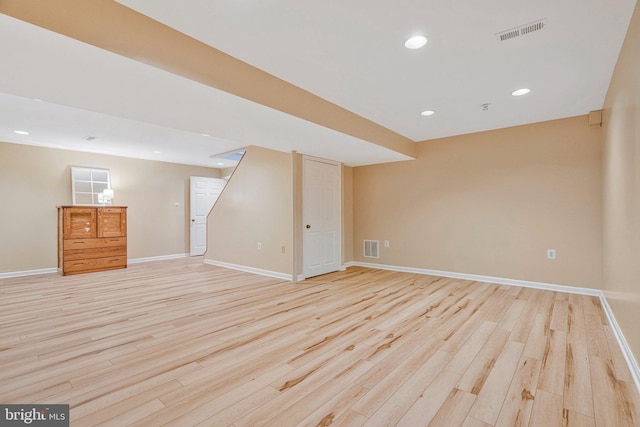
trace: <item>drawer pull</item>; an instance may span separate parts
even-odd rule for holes
[[[86,232],[89,232],[90,230],[89,226],[88,228],[87,226],[85,229]]]

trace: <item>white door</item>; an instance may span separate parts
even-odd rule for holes
[[[340,165],[336,163],[307,157],[303,157],[303,274],[305,278],[327,273],[339,270],[341,262],[341,172]]]
[[[202,255],[206,251],[207,223],[207,216],[221,192],[225,183],[223,179],[203,177],[192,177],[190,179],[190,191],[191,195],[190,202],[190,211],[191,215],[190,230],[190,256]]]

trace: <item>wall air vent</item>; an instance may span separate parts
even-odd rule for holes
[[[535,32],[546,28],[547,24],[547,19],[545,18],[534,22],[511,29],[496,34],[497,41],[504,41],[515,38]]]
[[[364,240],[363,243],[363,256],[369,258],[379,258],[379,241],[377,240]]]

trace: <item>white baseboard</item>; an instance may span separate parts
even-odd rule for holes
[[[127,260],[128,264],[133,264],[146,262],[150,262],[166,260],[188,257],[189,255],[187,252],[182,254],[175,254],[159,256],[131,259]]]
[[[381,269],[385,270],[403,272],[421,274],[452,278],[505,285],[517,286],[568,293],[595,296],[599,297],[603,294],[601,291],[594,289],[569,286],[521,280],[471,274],[417,268],[360,262],[351,262],[345,265]]]
[[[0,273],[0,279],[18,277],[38,275],[45,274],[57,273],[57,268],[47,268],[43,269],[39,269],[22,271],[8,272],[4,273]]]
[[[621,349],[626,362],[629,368],[635,384],[640,393],[640,368],[626,340],[609,304],[603,292],[600,294],[600,300],[614,335]]]
[[[209,259],[204,259],[204,263],[210,265],[231,269],[264,276],[270,277],[283,280],[292,281],[294,277],[290,274],[282,273],[278,272],[240,265],[233,264]]]
[[[371,263],[355,262],[349,262],[344,265],[345,267],[356,266],[393,271],[421,274],[483,282],[513,286],[517,286],[568,293],[592,296],[598,297],[606,314],[615,337],[622,352],[637,389],[640,393],[640,369],[636,360],[619,326],[603,292],[599,290],[595,289],[576,287],[537,282],[519,280],[452,272],[388,265]]]

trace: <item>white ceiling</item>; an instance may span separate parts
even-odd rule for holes
[[[519,3],[512,0],[458,1],[378,0],[339,2],[184,0],[119,0],[123,4],[244,61],[413,140],[418,141],[585,114],[601,107],[636,0],[543,0]],[[210,156],[254,145],[339,160],[351,166],[409,159],[405,155],[268,108],[187,79],[0,14],[0,140],[223,168]],[[494,34],[544,18],[548,21],[544,30],[500,43]],[[419,32],[430,39],[426,47],[412,52],[403,47],[404,39]],[[529,95],[513,98],[510,91],[524,87],[532,88]],[[419,113],[427,108],[437,111],[432,117],[422,117]],[[30,131],[29,137],[13,134],[18,129]],[[83,140],[85,136],[97,137],[91,142]]]

